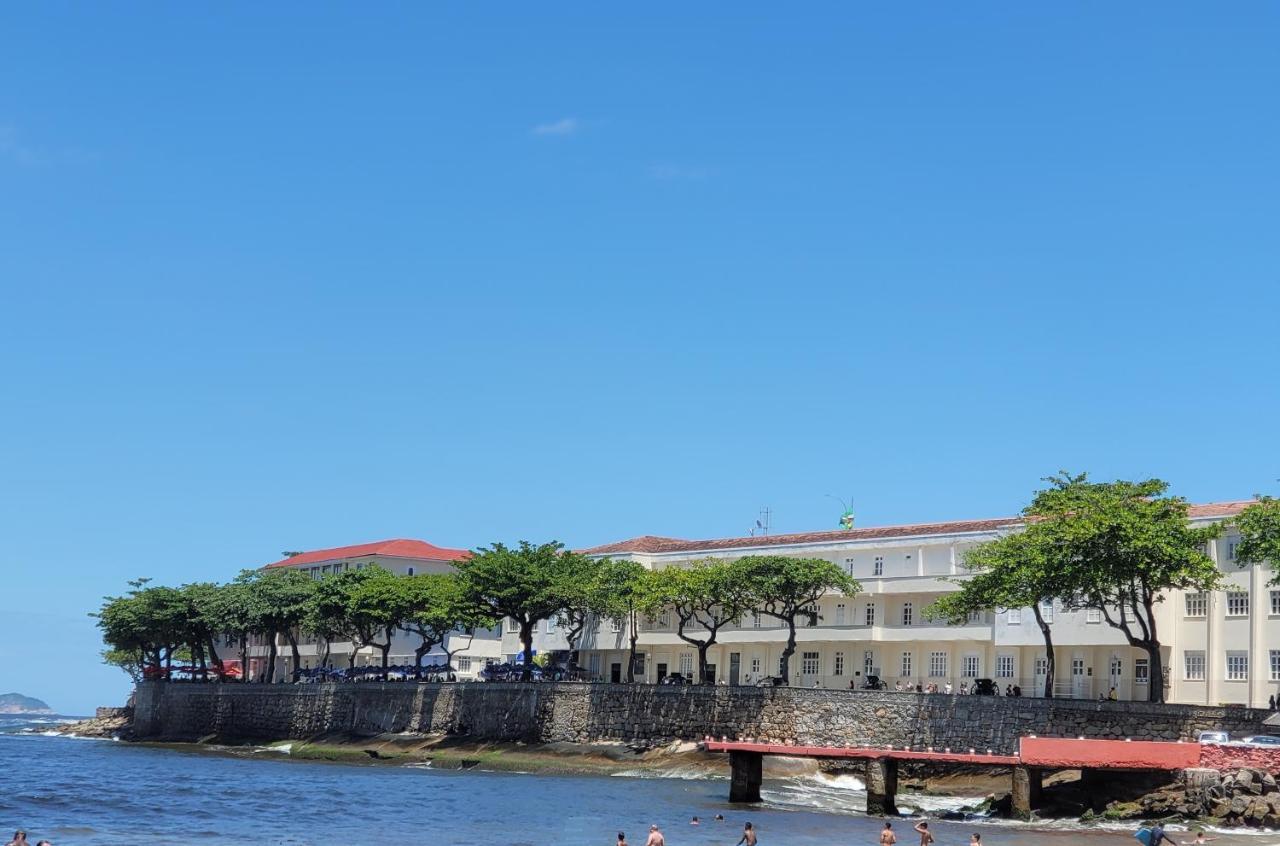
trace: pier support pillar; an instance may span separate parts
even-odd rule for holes
[[[1030,819],[1033,811],[1040,805],[1043,775],[1042,769],[1024,766],[1013,767],[1011,801],[1011,813],[1015,818],[1025,820]]]
[[[757,752],[739,751],[730,751],[731,779],[729,802],[753,803],[761,801],[760,790],[762,779],[762,769],[763,755]]]
[[[866,763],[865,780],[867,799],[866,811],[868,815],[883,815],[896,816],[898,812],[896,805],[896,796],[898,777],[898,763],[895,759],[868,759]]]

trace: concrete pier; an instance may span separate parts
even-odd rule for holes
[[[741,751],[730,751],[731,781],[729,798],[731,802],[753,803],[761,801],[760,790],[762,779],[763,754],[757,752]]]
[[[898,778],[898,760],[886,758],[875,758],[866,760],[865,772],[866,798],[866,811],[868,815],[883,815],[896,816],[898,812],[896,805],[896,797]]]
[[[1014,767],[1012,774],[1011,813],[1016,818],[1024,820],[1030,819],[1034,810],[1040,805],[1043,779],[1043,771],[1039,768],[1019,765]]]

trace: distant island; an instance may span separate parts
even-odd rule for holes
[[[49,714],[53,713],[51,708],[42,700],[16,693],[0,694],[0,714]]]

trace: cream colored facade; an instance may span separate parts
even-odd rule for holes
[[[818,624],[799,629],[790,682],[798,686],[862,687],[870,674],[879,677],[892,689],[936,686],[939,691],[969,689],[976,678],[993,678],[1004,692],[1018,686],[1023,696],[1039,696],[1044,691],[1046,658],[1043,637],[1029,608],[979,615],[956,627],[927,619],[924,611],[940,594],[957,589],[950,579],[963,576],[963,553],[973,545],[1019,529],[1016,518],[697,542],[648,537],[587,551],[591,555],[631,558],[651,568],[686,566],[694,560],[769,553],[826,558],[846,568],[864,588],[857,596],[828,595],[820,603]],[[1228,533],[1209,549],[1232,587],[1203,597],[1173,592],[1158,607],[1157,622],[1169,702],[1267,705],[1269,696],[1280,696],[1280,590],[1268,589],[1269,567],[1238,568],[1233,557],[1237,537]],[[1055,607],[1044,607],[1055,645],[1055,696],[1095,699],[1114,691],[1118,699],[1147,699],[1151,675],[1147,653],[1129,646],[1121,632],[1106,623],[1098,612]],[[708,656],[718,684],[755,684],[778,673],[787,630],[767,616],[748,614],[738,624],[722,629]],[[697,650],[679,638],[671,615],[642,623],[638,639],[638,679],[652,683],[671,673],[694,676]],[[625,675],[628,631],[608,624],[585,637],[582,662],[592,677],[605,682]],[[1248,502],[1192,506],[1193,523],[1228,519]]]

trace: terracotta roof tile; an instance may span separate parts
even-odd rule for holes
[[[886,526],[772,535],[761,537],[743,537],[701,540],[687,540],[647,535],[631,539],[581,550],[585,554],[712,552],[729,549],[770,547],[784,545],[901,538],[979,532],[991,532],[1020,524],[1022,517],[1000,518]],[[1250,504],[1252,500],[1190,505],[1189,516],[1193,518],[1233,517]]]
[[[394,539],[363,544],[304,552],[267,565],[266,568],[301,565],[375,555],[445,561],[456,561],[471,555],[469,551],[439,547],[421,540],[405,539]]]

